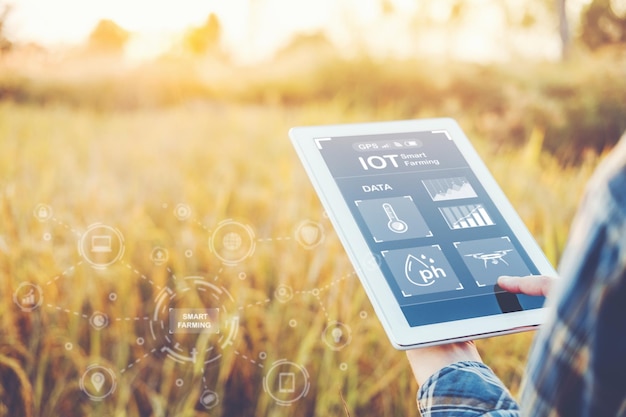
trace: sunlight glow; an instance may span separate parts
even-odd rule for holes
[[[414,57],[424,53],[475,61],[510,59],[510,46],[514,45],[522,53],[544,58],[558,55],[558,39],[551,27],[520,36],[510,32],[498,0],[470,0],[460,19],[451,19],[451,0],[421,2],[410,0],[388,0],[386,7],[380,1],[340,0],[293,1],[289,0],[97,0],[14,0],[13,12],[7,26],[13,37],[23,42],[35,42],[47,47],[83,44],[100,19],[110,19],[132,34],[125,50],[126,55],[133,60],[149,59],[171,50],[190,27],[198,27],[205,22],[210,13],[217,14],[222,29],[221,46],[238,63],[252,63],[271,58],[275,52],[289,43],[295,34],[322,32],[346,55],[368,52],[380,57]],[[581,7],[590,0],[571,0],[570,7]]]

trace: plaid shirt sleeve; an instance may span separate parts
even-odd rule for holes
[[[507,389],[487,366],[478,362],[458,362],[442,369],[427,380],[420,388],[418,394],[418,403],[422,417],[452,416],[467,417],[481,416],[500,417],[519,417],[519,408]]]
[[[626,416],[626,135],[600,167],[588,185],[586,195],[572,227],[567,247],[562,259],[559,270],[562,280],[551,300],[553,314],[538,333],[531,352],[521,399],[524,416],[565,416],[569,417]]]
[[[446,367],[431,377],[419,390],[418,403],[423,416],[485,416],[582,417],[613,416],[626,417],[626,134],[609,157],[601,165],[590,182],[582,205],[573,224],[568,243],[559,268],[561,279],[549,298],[551,315],[537,334],[531,352],[520,403],[520,411],[506,389],[489,368],[479,363],[463,362]]]

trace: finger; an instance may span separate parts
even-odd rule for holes
[[[519,293],[534,296],[547,296],[552,286],[553,279],[554,278],[542,275],[532,275],[523,277],[515,276],[500,276],[497,282],[500,287],[505,290],[512,293]]]

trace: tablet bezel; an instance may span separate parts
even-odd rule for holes
[[[556,276],[556,272],[523,222],[456,121],[450,118],[438,118],[380,122],[294,127],[289,131],[289,135],[299,157],[320,199],[390,341],[397,350],[486,337],[532,329],[544,322],[547,307],[535,309],[411,327],[380,268],[373,261],[373,255],[337,184],[316,145],[316,139],[426,131],[446,131],[450,139],[453,140],[489,196],[541,274]]]

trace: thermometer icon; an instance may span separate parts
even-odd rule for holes
[[[387,226],[392,232],[397,233],[405,233],[408,229],[408,225],[403,221],[399,219],[392,206],[388,203],[383,203],[382,207],[389,220]]]

